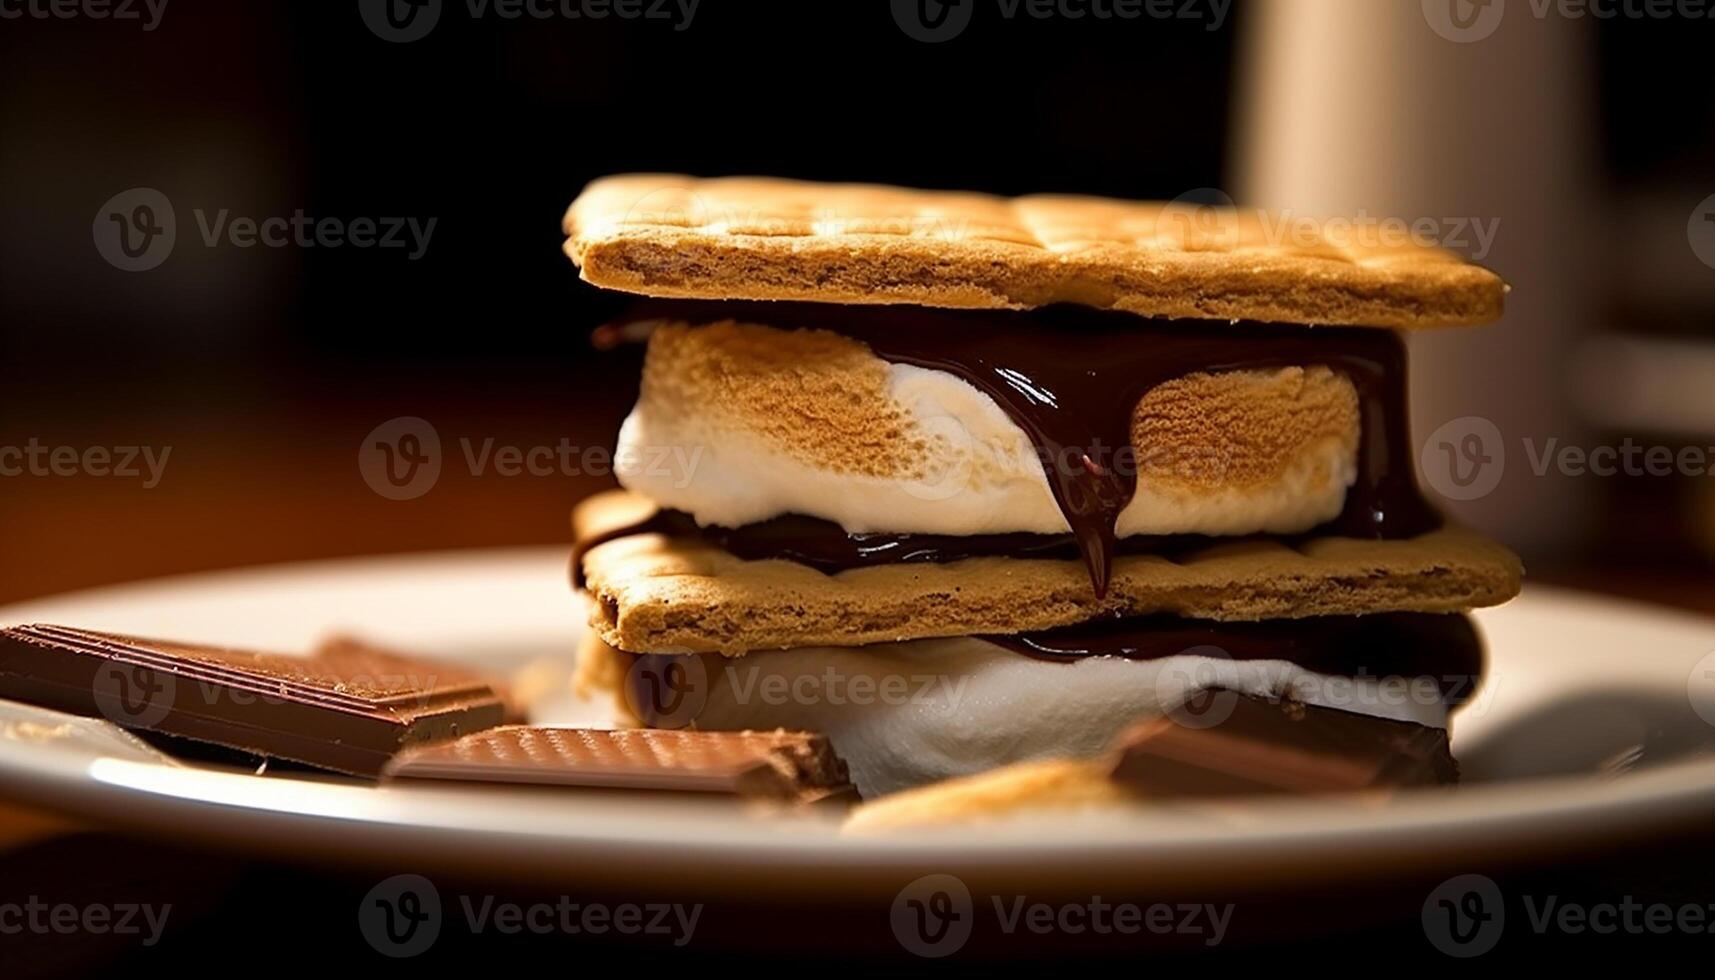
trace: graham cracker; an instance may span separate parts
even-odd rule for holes
[[[1147,555],[1116,558],[1108,596],[1097,599],[1082,562],[986,557],[945,564],[899,564],[855,569],[831,575],[785,560],[746,561],[702,541],[651,534],[624,536],[589,549],[581,558],[587,587],[592,596],[592,626],[604,641],[630,653],[743,653],[755,650],[818,646],[850,646],[936,637],[1016,633],[1073,624],[1105,615],[1167,613],[1193,618],[1240,621],[1386,612],[1453,612],[1501,603],[1519,593],[1522,568],[1515,554],[1470,530],[1449,526],[1409,540],[1367,540],[1333,537],[1304,540],[1238,540],[1220,543],[1175,559]],[[587,499],[573,514],[577,538],[588,540],[633,521],[641,509],[636,496],[616,490]]]
[[[566,251],[593,285],[657,297],[810,301],[849,304],[914,304],[937,307],[1026,309],[1064,302],[1160,317],[1420,329],[1485,323],[1500,317],[1506,285],[1497,275],[1448,251],[1387,239],[1379,222],[1316,222],[1244,209],[1060,195],[1006,197],[856,184],[828,184],[755,177],[704,179],[672,174],[632,174],[599,179],[587,187],[565,215]]]

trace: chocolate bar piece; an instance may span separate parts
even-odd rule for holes
[[[358,658],[377,657],[402,661],[415,659],[403,652],[376,644],[362,637],[342,633],[325,636],[311,652],[312,660],[335,659],[354,663]],[[527,719],[529,706],[510,685],[495,678],[485,677],[476,680],[489,687],[505,706],[500,724],[524,723]],[[448,681],[452,672],[437,667],[443,681]]]
[[[1119,738],[1113,777],[1119,784],[1151,796],[1203,796],[1263,793],[1318,793],[1454,783],[1458,778],[1445,730],[1333,709],[1222,692],[1197,696],[1211,701],[1197,713],[1173,712],[1133,727]]]
[[[454,738],[500,724],[505,705],[485,681],[455,669],[357,647],[323,649],[315,657],[303,658],[145,639],[41,624],[0,630],[0,696],[76,714],[103,716],[125,728],[159,732],[355,775],[376,777],[388,760],[407,747]]]
[[[413,750],[393,761],[384,772],[387,779],[430,779],[523,784],[718,793],[748,797],[808,802],[851,791],[847,769],[823,736],[796,732],[733,732],[649,729],[617,730],[507,726],[468,736],[455,742]]]

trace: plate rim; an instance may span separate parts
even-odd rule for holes
[[[303,815],[262,807],[228,805],[97,781],[90,771],[0,740],[0,795],[100,825],[218,838],[240,846],[279,849],[312,858],[382,858],[402,843],[454,845],[446,863],[498,863],[517,875],[611,874],[621,870],[639,877],[680,876],[692,865],[704,876],[740,868],[751,872],[814,867],[864,881],[926,867],[1009,874],[1040,873],[1135,877],[1140,871],[1182,872],[1200,867],[1205,882],[1264,858],[1283,871],[1296,865],[1340,865],[1348,871],[1377,870],[1485,853],[1494,858],[1516,858],[1590,839],[1620,841],[1697,821],[1715,810],[1715,760],[1690,760],[1612,780],[1566,777],[1467,786],[1440,798],[1418,798],[1383,821],[1340,821],[1338,804],[1300,800],[1298,808],[1324,808],[1339,830],[1309,829],[1308,824],[1155,841],[1121,835],[1092,840],[1049,839],[1029,845],[1008,834],[958,834],[936,831],[870,838],[783,835],[747,843],[724,838],[635,841],[597,835],[542,834],[511,828],[457,826],[430,821],[395,822],[353,815]],[[397,553],[240,567],[101,586],[0,607],[0,624],[30,618],[29,609],[51,605],[137,602],[156,592],[176,593],[218,583],[224,588],[254,587],[270,579],[369,573],[401,565],[420,571],[565,559],[564,547],[528,546]],[[1576,604],[1589,616],[1621,613],[1715,632],[1715,618],[1640,601],[1534,584],[1518,602],[1549,605]],[[282,834],[315,825],[339,827],[338,833]],[[1414,853],[1399,852],[1408,839]],[[212,806],[223,818],[209,821]]]

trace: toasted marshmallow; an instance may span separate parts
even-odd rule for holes
[[[728,322],[705,326],[663,325],[651,335],[640,400],[621,430],[616,461],[620,483],[664,506],[688,512],[702,525],[741,526],[790,513],[835,521],[849,533],[882,532],[962,535],[1015,532],[1066,533],[1069,526],[1050,490],[1043,466],[1067,464],[1040,458],[1030,439],[990,396],[948,372],[882,361],[859,342],[822,331],[792,331]],[[1356,391],[1347,379],[1322,366],[1191,375],[1156,387],[1137,404],[1130,436],[1139,467],[1136,494],[1117,520],[1120,536],[1187,533],[1229,535],[1302,532],[1338,516],[1355,475],[1359,422]]]
[[[1448,709],[1434,678],[1341,677],[1318,674],[1283,660],[1239,661],[1190,654],[1148,661],[1098,657],[1066,662],[1033,659],[973,637],[842,648],[802,648],[727,660],[713,656],[695,658],[700,677],[682,685],[688,696],[674,698],[672,714],[655,719],[658,724],[728,730],[787,728],[825,733],[849,766],[856,786],[866,798],[1032,759],[1095,757],[1128,724],[1171,712],[1186,725],[1213,725],[1222,720],[1222,697],[1266,696],[1439,728],[1447,727]],[[1220,692],[1194,703],[1196,710],[1178,710],[1198,692]]]

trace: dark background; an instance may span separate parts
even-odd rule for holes
[[[635,352],[596,355],[586,334],[624,301],[583,286],[560,250],[559,216],[588,179],[610,172],[762,173],[1001,192],[1066,191],[1149,198],[1233,185],[1235,104],[1262,6],[1240,0],[1218,31],[1205,20],[1002,19],[984,6],[952,43],[919,44],[898,27],[886,3],[702,2],[688,30],[655,20],[472,17],[453,1],[429,37],[388,44],[365,27],[354,4],[170,0],[157,28],[84,18],[0,20],[0,421],[0,444],[171,446],[167,478],[153,491],[119,479],[13,478],[0,485],[0,601],[172,572],[320,556],[563,540],[566,508],[605,477],[475,477],[452,465],[431,494],[400,504],[367,492],[353,459],[365,432],[394,416],[423,416],[451,443],[462,435],[509,444],[607,445],[632,396]],[[1671,187],[1695,202],[1715,171],[1715,102],[1703,74],[1711,21],[1587,19],[1570,28],[1586,91],[1567,97],[1564,111],[1588,117],[1596,198],[1565,203],[1583,212],[1594,259],[1591,324],[1635,334],[1708,337],[1712,271],[1685,258],[1679,211],[1669,212],[1684,271],[1665,292],[1639,263],[1622,232],[1653,215],[1633,199]],[[1521,549],[1536,576],[1590,583],[1592,565],[1631,567],[1611,585],[1692,601],[1715,552],[1715,481],[1643,479],[1542,486],[1536,492],[1595,500],[1563,533],[1528,534],[1519,510],[1480,512],[1470,519]],[[202,246],[193,210],[237,216],[411,217],[438,222],[420,261],[396,249]],[[91,221],[107,199],[134,186],[160,189],[177,207],[179,245],[160,269],[128,274],[106,264],[92,246]],[[1416,0],[1398,0],[1407,31],[1426,34]],[[1575,432],[1587,423],[1568,407],[1549,426]],[[1672,432],[1668,443],[1715,444],[1706,432]],[[1515,316],[1498,328],[1523,337],[1537,325]],[[1516,10],[1505,31],[1544,30]],[[1519,150],[1469,146],[1476,161]],[[1429,76],[1410,83],[1433,89],[1455,79]]]
[[[470,18],[456,1],[425,40],[387,44],[363,26],[353,3],[171,0],[157,30],[84,18],[0,21],[0,444],[172,446],[163,484],[82,477],[0,478],[0,602],[154,575],[324,556],[565,541],[567,509],[606,477],[474,477],[450,465],[434,490],[416,501],[386,501],[364,486],[355,459],[364,434],[394,416],[424,416],[442,433],[519,445],[608,445],[635,388],[636,352],[593,352],[587,333],[625,301],[584,287],[560,250],[559,216],[588,179],[615,171],[763,174],[1001,192],[1066,191],[1151,199],[1233,184],[1236,105],[1259,5],[1238,0],[1228,24],[977,19],[957,41],[931,46],[906,37],[884,3],[703,0],[688,31],[655,21]],[[1715,270],[1685,260],[1683,224],[1692,204],[1715,190],[1715,93],[1706,80],[1715,21],[1589,21],[1576,27],[1579,91],[1563,104],[1590,127],[1590,195],[1564,201],[1593,257],[1584,284],[1592,330],[1709,343]],[[1715,480],[1675,478],[1542,485],[1539,493],[1580,495],[1585,515],[1545,543],[1511,532],[1506,514],[1477,521],[1524,552],[1534,581],[1558,581],[1715,610]],[[194,963],[210,948],[237,956],[250,926],[328,900],[340,924],[369,879],[165,851],[124,839],[63,837],[69,828],[37,815],[0,812],[0,881],[50,880],[79,854],[152,854],[139,880],[180,879],[183,915],[204,923],[174,955]],[[437,218],[427,254],[413,263],[399,250],[202,247],[192,211],[252,216]],[[146,274],[117,271],[92,247],[91,224],[105,201],[131,187],[156,187],[176,204],[180,240],[170,261]],[[1666,841],[1644,856],[1577,856],[1530,888],[1699,898],[1708,876],[1670,869],[1698,843]],[[1569,407],[1554,418],[1568,430],[1686,445],[1715,445],[1715,428],[1615,428]],[[1411,917],[1418,889],[1386,908],[1399,927],[1341,939],[1341,951],[1405,945],[1432,957]],[[1547,372],[1575,404],[1576,373],[1558,363],[1518,363],[1519,374]],[[1640,227],[1676,242],[1671,261],[1657,262],[1630,235]],[[1477,171],[1524,151],[1470,144]],[[1400,5],[1408,30],[1421,30],[1418,0],[1352,0]],[[113,886],[86,870],[75,875],[98,897]],[[61,948],[65,966],[111,951]],[[1431,72],[1409,82],[1431,90],[1458,80]],[[1535,329],[1512,315],[1495,330]],[[1523,72],[1509,86],[1541,84]]]
[[[12,538],[0,600],[165,572],[332,554],[563,540],[567,508],[593,481],[528,478],[461,481],[452,472],[424,499],[397,504],[369,494],[354,465],[362,435],[392,416],[424,416],[450,441],[458,432],[515,443],[609,444],[635,390],[635,363],[591,351],[587,333],[624,300],[584,287],[561,250],[560,215],[589,179],[631,169],[716,174],[766,173],[1016,192],[1051,189],[1143,196],[1218,183],[1231,41],[1228,33],[1178,29],[1144,61],[1135,35],[1052,23],[976,23],[953,49],[909,40],[882,4],[704,2],[686,32],[660,22],[472,19],[454,2],[430,36],[412,44],[386,44],[364,27],[353,4],[172,0],[157,31],[86,21],[0,22],[4,126],[1,360],[12,368],[0,392],[1,441],[173,445],[167,479],[155,490],[69,478],[4,489],[0,533]],[[191,209],[250,215],[438,217],[428,252],[414,263],[398,250],[202,247]],[[150,273],[120,273],[93,251],[89,223],[107,198],[134,186],[157,187],[174,202],[181,228],[173,257]],[[69,563],[56,557],[56,539],[100,544]],[[1151,104],[1149,126],[1116,124]]]

